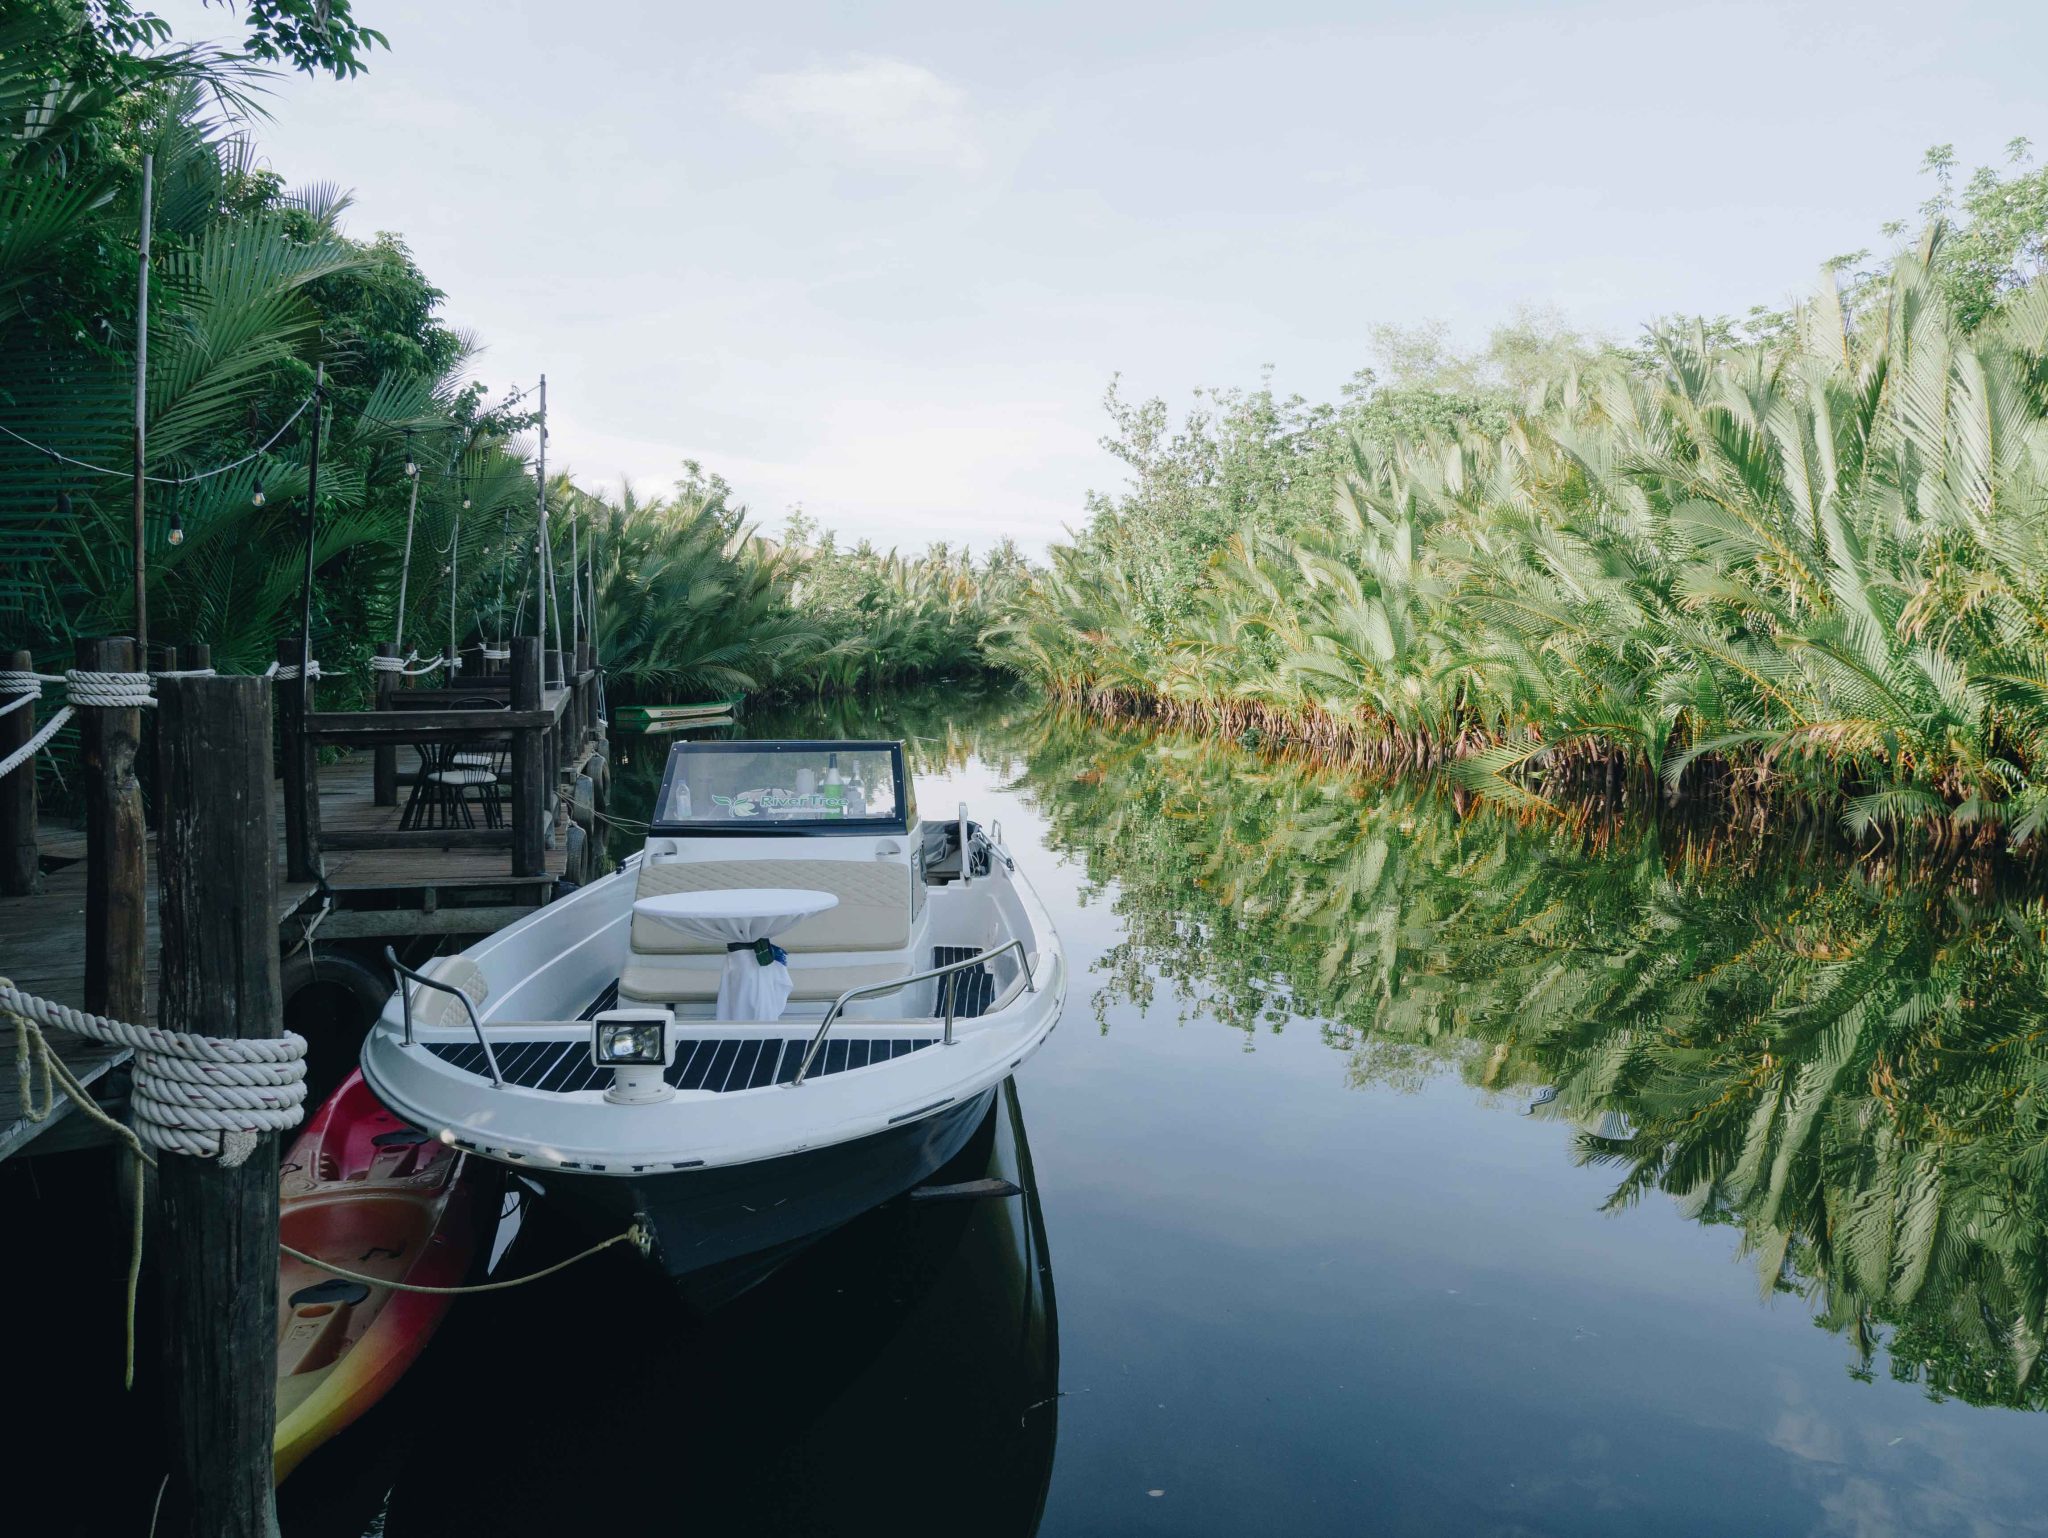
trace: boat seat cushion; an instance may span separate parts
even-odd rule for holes
[[[619,1000],[646,1003],[712,999],[717,995],[724,959],[712,964],[679,956],[635,956],[630,959],[619,983]],[[831,1001],[850,988],[866,986],[908,975],[911,969],[908,961],[861,965],[807,965],[793,956],[790,963],[793,999],[808,1002]]]
[[[722,889],[795,888],[829,892],[839,900],[836,907],[805,919],[775,939],[790,953],[907,949],[911,940],[911,873],[909,864],[869,859],[783,858],[779,859],[642,861],[635,897]],[[723,947],[691,937],[649,920],[635,916],[630,934],[633,955],[698,955],[722,953]]]

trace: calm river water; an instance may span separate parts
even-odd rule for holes
[[[922,810],[995,821],[1054,915],[1076,980],[1064,1020],[965,1159],[1027,1186],[1026,1199],[885,1210],[842,1233],[707,1327],[681,1317],[666,1289],[634,1264],[584,1266],[554,1285],[463,1303],[400,1396],[286,1486],[286,1534],[757,1534],[1979,1534],[2048,1532],[2048,1432],[2037,1329],[2048,1290],[2044,1189],[2043,904],[1793,848],[1756,850],[1601,820],[1557,826],[1456,810],[1442,793],[1379,790],[1218,744],[1061,720],[1025,704],[925,702],[749,722],[754,735],[911,736]],[[620,779],[644,788],[665,744],[649,739]],[[536,1215],[512,1259],[553,1244]]]

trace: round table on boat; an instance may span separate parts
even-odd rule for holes
[[[839,898],[830,893],[809,889],[744,888],[663,894],[635,900],[634,915],[706,943],[726,945],[727,953],[717,994],[717,1020],[778,1020],[793,987],[789,972],[778,952],[764,965],[758,948],[806,918],[836,906]]]

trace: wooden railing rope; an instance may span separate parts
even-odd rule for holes
[[[11,710],[40,696],[43,683],[62,682],[66,689],[66,703],[26,742],[0,761],[0,779],[29,761],[70,720],[77,707],[125,709],[154,706],[150,674],[72,669],[59,676],[12,670],[0,672],[0,691],[18,696],[6,707]]]
[[[373,673],[388,673],[406,677],[425,676],[447,665],[451,671],[459,670],[462,664],[459,657],[437,656],[424,666],[412,667],[408,665],[419,660],[419,655],[415,650],[403,658],[382,656],[371,656],[370,666]]]

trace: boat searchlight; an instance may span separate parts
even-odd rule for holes
[[[604,1095],[609,1103],[628,1105],[650,1104],[672,1099],[676,1091],[665,1081],[664,1070],[672,1058],[675,1045],[674,1016],[666,1009],[634,1008],[599,1012],[593,1021],[592,1058],[596,1066],[613,1068],[613,1082]]]

